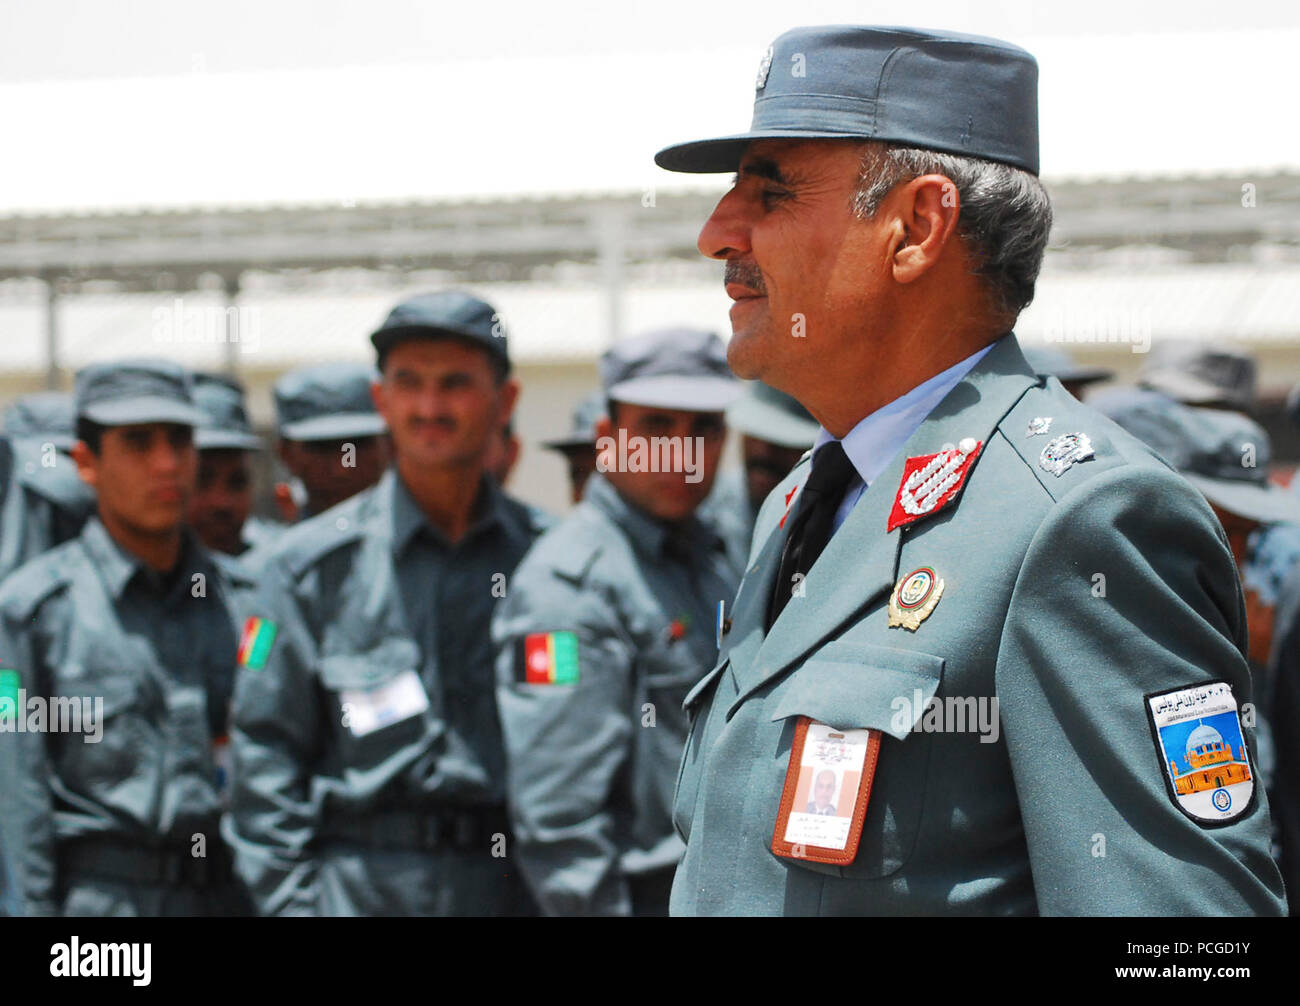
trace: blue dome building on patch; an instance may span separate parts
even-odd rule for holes
[[[1216,789],[1248,781],[1252,778],[1244,741],[1239,750],[1234,751],[1231,745],[1224,741],[1222,734],[1214,727],[1201,722],[1188,734],[1185,745],[1185,766],[1180,766],[1176,760],[1170,760],[1170,766],[1176,793],[1180,796],[1211,789]]]

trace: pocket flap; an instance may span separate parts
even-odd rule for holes
[[[324,685],[331,690],[368,690],[381,686],[397,675],[420,667],[420,656],[414,644],[404,640],[395,640],[376,649],[358,654],[338,654],[321,657],[318,662],[319,674]]]
[[[921,716],[927,703],[939,689],[945,659],[932,654],[836,640],[814,652],[781,686],[784,692],[772,716],[773,721],[801,715],[839,729],[872,728],[904,741]]]
[[[711,684],[716,681],[728,664],[730,660],[723,660],[695,684],[688,693],[682,703],[682,708],[689,711],[699,702],[705,691],[707,691]]]

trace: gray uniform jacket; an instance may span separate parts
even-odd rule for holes
[[[674,532],[622,498],[605,478],[592,475],[580,506],[539,540],[518,569],[494,620],[500,710],[509,761],[509,792],[520,862],[534,894],[547,914],[627,914],[634,908],[628,880],[673,867],[683,849],[671,826],[671,797],[687,726],[681,702],[712,664],[716,655],[715,616],[718,600],[730,600],[740,579],[718,534],[694,518]],[[577,638],[577,682],[529,683],[524,666],[529,635],[570,632]]]
[[[57,545],[74,538],[95,509],[95,494],[78,476],[74,462],[68,454],[55,450],[52,444],[31,438],[0,438],[0,580],[23,564]]]
[[[45,708],[44,727],[22,731],[0,730],[0,828],[27,914],[208,914],[237,910],[227,867],[220,883],[215,883],[223,851],[219,831],[220,799],[212,747],[224,730],[232,690],[236,639],[229,580],[195,538],[188,535],[178,569],[167,582],[117,545],[97,518],[90,519],[80,536],[21,567],[0,586],[0,646],[5,668],[18,672],[27,727],[38,727],[33,709]]]
[[[232,738],[234,781],[227,832],[235,846],[237,864],[264,914],[491,914],[520,910],[522,885],[499,846],[505,845],[504,760],[494,689],[490,617],[511,573],[539,532],[526,508],[485,480],[479,518],[453,547],[429,524],[394,470],[389,470],[376,486],[281,534],[259,572],[254,612],[276,628],[264,666],[243,666],[239,671]]]
[[[1281,881],[1269,854],[1269,815],[1262,786],[1231,802],[1225,820],[1201,824],[1178,804],[1145,697],[1217,681],[1227,682],[1238,705],[1250,701],[1243,597],[1226,539],[1202,496],[1133,438],[1067,394],[1055,379],[1036,379],[1013,336],[1002,339],[944,399],[860,499],[769,632],[764,629],[772,583],[790,523],[780,528],[787,494],[807,478],[805,459],[766,501],[757,523],[755,548],[716,667],[686,700],[692,724],[676,791],[675,821],[688,846],[671,894],[674,914],[1276,914],[1286,910]],[[839,729],[871,728],[883,735],[856,855],[844,866],[771,851],[795,727],[801,717]],[[983,445],[958,496],[911,523],[887,532],[908,457],[931,454],[969,438]],[[928,567],[946,588],[916,631],[889,624],[888,601],[900,579]],[[1086,433],[1095,455],[1051,472],[1071,444],[1055,437]]]

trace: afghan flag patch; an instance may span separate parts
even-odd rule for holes
[[[579,678],[578,643],[576,634],[570,630],[557,632],[528,634],[518,643],[517,681],[530,684],[576,684]]]
[[[256,671],[264,668],[277,633],[277,625],[269,620],[251,615],[245,622],[239,644],[237,658],[239,666]]]
[[[19,673],[12,669],[0,669],[0,719],[16,719],[18,710],[21,679]]]

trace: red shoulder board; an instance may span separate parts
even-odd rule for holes
[[[973,464],[982,449],[983,443],[966,437],[954,448],[940,451],[934,454],[911,457],[906,460],[901,482],[889,518],[887,532],[916,521],[940,511],[953,501],[960,491]]]

